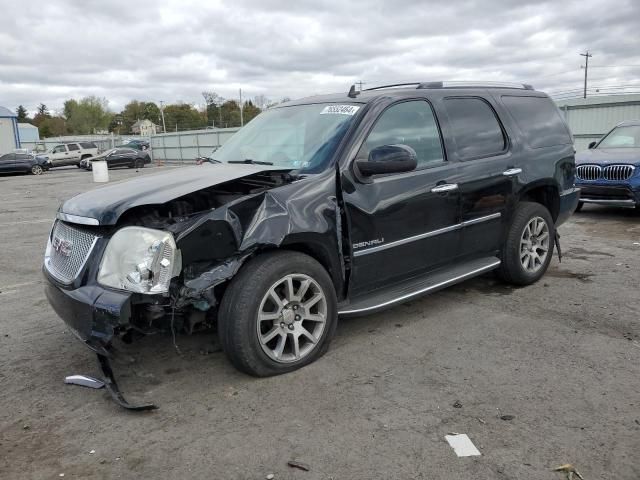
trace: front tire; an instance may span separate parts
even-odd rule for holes
[[[536,282],[545,274],[552,257],[555,240],[555,226],[552,218],[547,208],[539,203],[529,202],[521,202],[516,208],[511,225],[508,231],[502,254],[502,262],[498,272],[499,276],[505,281],[517,285],[528,285]]]
[[[40,175],[42,174],[44,170],[43,169],[40,165],[33,165],[31,169],[31,173],[34,175]]]
[[[263,377],[286,373],[302,367],[316,360],[326,352],[337,325],[337,301],[333,284],[327,272],[316,260],[299,252],[279,251],[264,254],[250,260],[232,280],[223,297],[218,316],[218,330],[222,347],[234,366],[247,374]]]

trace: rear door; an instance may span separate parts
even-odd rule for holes
[[[388,106],[378,117],[359,148],[355,160],[368,158],[368,152],[377,146],[399,144],[408,145],[416,151],[418,162],[417,170],[404,173],[377,175],[366,178],[358,178],[353,169],[347,173],[354,175],[344,184],[354,186],[343,188],[345,204],[350,222],[351,241],[353,250],[351,292],[354,297],[392,284],[437,268],[451,261],[458,253],[459,231],[455,228],[458,214],[458,192],[451,180],[455,177],[456,165],[448,162],[444,154],[439,127],[431,104],[423,98],[402,101]]]
[[[448,132],[449,150],[459,163],[459,174],[457,178],[460,196],[461,248],[462,255],[469,258],[493,255],[500,249],[508,223],[510,209],[514,202],[514,195],[517,190],[515,183],[520,170],[515,163],[510,140],[503,124],[498,117],[495,107],[489,100],[477,95],[453,95],[445,97],[441,104],[445,109],[448,120]]]
[[[67,144],[68,152],[68,157],[67,157],[69,165],[78,164],[80,160],[81,156],[81,150],[79,144],[75,143]]]

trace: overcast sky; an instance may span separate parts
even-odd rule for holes
[[[362,79],[365,88],[383,83],[425,80],[498,80],[526,82],[551,93],[582,88],[581,51],[591,50],[590,86],[637,84],[636,92],[640,92],[640,0],[592,0],[536,2],[523,0],[443,1],[393,0],[200,0],[101,0],[0,0],[3,21],[0,30],[0,104],[13,110],[21,103],[32,112],[41,101],[54,110],[60,109],[65,99],[94,95],[108,98],[110,109],[118,112],[130,99],[203,104],[202,90],[215,91],[227,98],[237,97],[239,86],[247,98],[262,94],[274,99],[346,90],[351,84]]]

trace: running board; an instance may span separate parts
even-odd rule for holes
[[[493,256],[457,264],[452,267],[433,272],[425,277],[415,278],[394,286],[390,289],[381,291],[356,299],[352,302],[339,306],[339,314],[344,316],[366,314],[387,308],[399,303],[405,302],[424,294],[431,293],[449,286],[482,274],[498,267],[502,261]]]

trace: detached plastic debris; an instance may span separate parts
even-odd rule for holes
[[[564,464],[553,469],[553,471],[562,472],[563,472],[567,474],[567,478],[568,480],[572,480],[574,475],[581,480],[585,480],[582,476],[575,468],[572,464]]]
[[[308,464],[294,460],[291,460],[287,462],[288,466],[292,467],[293,468],[299,469],[303,471],[308,471],[310,470],[310,466]]]
[[[476,456],[480,456],[481,454],[466,434],[451,433],[453,434],[445,435],[445,439],[454,450],[454,451],[458,457]]]
[[[96,389],[102,389],[106,384],[102,381],[93,377],[85,375],[71,375],[66,377],[65,378],[65,384],[71,384]]]
[[[134,411],[143,411],[154,410],[158,408],[155,404],[143,404],[135,405],[131,404],[125,399],[116,382],[108,357],[98,354],[97,354],[99,365],[104,376],[104,383],[108,392],[117,404],[126,409]]]

